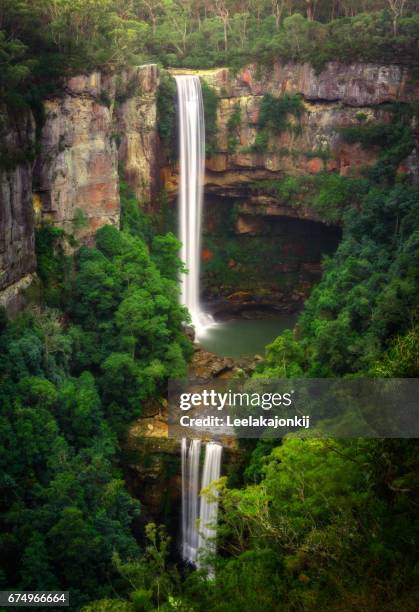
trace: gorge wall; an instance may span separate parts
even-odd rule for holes
[[[310,197],[315,178],[326,173],[345,177],[356,176],[376,163],[380,153],[380,146],[365,148],[358,142],[347,142],[343,136],[344,128],[390,124],[394,118],[392,104],[411,101],[418,98],[418,92],[407,71],[398,66],[382,66],[371,64],[343,65],[332,61],[318,74],[310,65],[276,64],[269,70],[252,64],[237,74],[225,68],[190,73],[197,74],[213,89],[218,99],[216,123],[216,138],[212,143],[212,153],[207,162],[205,183],[206,197],[203,259],[205,296],[211,301],[220,296],[223,300],[213,308],[232,310],[235,304],[274,306],[283,310],[292,310],[299,307],[313,284],[320,276],[322,255],[332,253],[336,248],[340,238],[339,219],[327,216],[313,204],[315,193]],[[269,94],[277,99],[289,99],[290,112],[284,118],[284,128],[276,131],[268,128],[261,132],[259,120],[264,97]],[[165,187],[172,198],[176,196],[178,176],[176,168],[169,166],[162,169]],[[277,186],[289,176],[300,181],[300,193],[278,193]],[[400,168],[401,172],[417,174],[417,148]],[[292,114],[293,103],[299,113]]]
[[[105,223],[119,224],[120,212],[118,164],[140,202],[152,198],[157,150],[156,99],[158,84],[158,75],[156,65],[147,65],[111,77],[96,73],[86,76],[75,77],[68,81],[62,96],[46,101],[44,107],[45,119],[40,140],[40,152],[34,168],[34,198],[37,211],[41,218],[61,227],[71,234],[76,230],[78,239],[91,239],[95,231]],[[76,224],[83,215],[86,223]]]
[[[37,143],[35,120],[29,110],[12,117],[4,110],[0,114],[0,303],[12,314],[26,302],[25,294],[33,279],[36,266],[34,230],[36,226],[47,223],[63,229],[70,240],[67,244],[68,249],[92,242],[96,230],[107,223],[120,225],[120,204],[119,173],[123,175],[140,202],[149,202],[155,193],[157,156],[157,135],[156,102],[158,87],[158,74],[156,65],[147,65],[132,69],[111,77],[98,73],[75,77],[67,81],[60,94],[44,101],[43,118],[39,125]]]
[[[190,73],[199,74],[215,91],[219,99],[217,118],[218,135],[217,150],[208,162],[206,179],[207,191],[224,195],[238,193],[235,189],[259,179],[270,178],[276,173],[290,173],[299,174],[319,172],[325,165],[323,152],[328,151],[327,170],[347,174],[352,170],[374,164],[375,156],[363,149],[358,143],[349,145],[344,142],[339,132],[340,128],[367,122],[388,122],[391,116],[383,105],[387,103],[408,102],[419,98],[418,88],[410,81],[409,72],[398,66],[381,66],[373,64],[361,64],[347,65],[331,62],[319,74],[308,64],[275,64],[272,69],[264,69],[252,64],[236,75],[226,68]],[[285,130],[277,136],[271,133],[266,152],[252,152],[251,147],[255,144],[261,99],[266,93],[278,97],[285,95],[298,95],[302,97],[304,108],[298,131]],[[237,106],[240,110],[241,120],[235,131],[238,141],[232,152],[228,145],[229,130],[228,125]],[[168,180],[169,190],[177,181]]]
[[[345,143],[340,131],[342,127],[390,122],[392,118],[386,103],[413,101],[419,97],[402,67],[361,64],[346,66],[331,62],[318,74],[308,65],[277,64],[269,71],[250,65],[237,74],[225,68],[198,72],[218,97],[216,138],[211,156],[207,159],[205,242],[203,252],[206,295],[213,299],[215,293],[240,301],[276,303],[285,295],[288,303],[299,303],[319,274],[321,253],[333,251],[339,239],[339,230],[306,201],[283,197],[263,186],[263,182],[301,176],[315,176],[323,171],[347,176],[375,163],[379,148],[366,150],[358,143]],[[20,294],[31,282],[35,268],[34,228],[45,221],[63,229],[79,244],[92,242],[95,231],[105,223],[120,224],[119,180],[121,173],[141,203],[155,211],[163,191],[174,207],[178,188],[178,169],[165,160],[159,138],[157,119],[157,101],[159,90],[159,73],[155,65],[145,65],[111,76],[95,73],[70,79],[59,95],[44,102],[44,121],[35,129],[35,122],[29,110],[11,118],[4,109],[0,114],[0,301],[11,309],[18,307]],[[265,94],[299,96],[303,107],[298,120],[291,115],[287,119],[289,126],[280,133],[269,133],[262,147],[258,146],[258,119],[262,100]],[[418,154],[413,150],[400,170],[418,176]],[[260,266],[254,266],[259,254]]]

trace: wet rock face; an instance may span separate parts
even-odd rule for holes
[[[132,423],[122,444],[122,463],[128,488],[131,494],[140,501],[142,506],[141,519],[144,523],[152,521],[166,524],[171,535],[176,537],[180,526],[180,515],[182,490],[181,473],[181,447],[178,439],[169,438],[168,419],[168,402],[164,400],[150,400],[143,405],[141,417]],[[239,373],[249,375],[255,370],[257,359],[244,358],[240,359],[232,359],[218,356],[203,349],[200,345],[196,345],[189,369],[189,378],[230,379]],[[241,458],[241,454],[234,440],[226,437],[223,462],[223,473],[229,474]]]
[[[366,151],[357,143],[349,145],[343,141],[339,129],[360,124],[358,117],[362,114],[369,123],[390,122],[390,114],[380,109],[363,108],[362,110],[347,106],[343,106],[341,102],[319,103],[304,101],[304,111],[294,130],[285,130],[277,135],[270,135],[268,146],[265,151],[258,153],[252,152],[258,132],[257,126],[261,97],[246,96],[237,98],[220,98],[218,121],[219,126],[218,153],[208,162],[207,191],[214,193],[228,186],[233,178],[233,185],[248,184],[252,178],[256,180],[274,178],[285,174],[290,175],[316,174],[324,169],[345,175],[350,171],[356,171],[375,162],[376,154],[371,155],[371,151]],[[236,134],[238,144],[234,151],[228,151],[228,123],[237,105],[241,108],[241,122]],[[320,152],[327,152],[327,159],[323,160]]]
[[[0,130],[1,156],[0,165],[0,303],[9,310],[13,311],[18,307],[21,291],[29,286],[36,265],[35,256],[34,231],[34,222],[32,208],[32,172],[31,149],[34,143],[35,135],[35,127],[33,117],[29,111],[19,113],[18,117],[13,117],[0,109]]]
[[[251,358],[244,357],[239,359],[235,358],[222,357],[204,349],[199,345],[195,345],[193,354],[190,365],[190,376],[201,379],[233,379],[238,373],[250,375],[254,372],[256,364],[256,360]]]
[[[122,445],[124,471],[127,484],[132,495],[141,501],[142,507],[142,518],[144,522],[155,521],[168,523],[171,531],[175,533],[179,517],[178,513],[181,501],[180,445],[178,440],[168,438],[167,401],[149,401],[144,405],[142,417],[138,419],[132,424]]]

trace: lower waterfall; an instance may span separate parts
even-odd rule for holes
[[[205,447],[205,456],[201,479],[199,477],[201,442],[197,440],[191,440],[188,447],[188,440],[183,437],[181,449],[182,469],[182,558],[187,562],[199,567],[207,567],[211,571],[206,562],[206,557],[214,554],[216,550],[216,541],[218,506],[218,501],[212,497],[208,499],[206,495],[200,496],[200,491],[208,487],[220,477],[221,469],[222,446],[215,442],[208,442]]]
[[[182,556],[184,560],[194,565],[197,559],[199,535],[197,528],[199,501],[199,471],[201,444],[201,440],[192,440],[188,448],[187,438],[183,438],[181,450],[182,476]]]

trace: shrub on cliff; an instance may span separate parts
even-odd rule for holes
[[[164,153],[169,160],[173,161],[177,159],[178,154],[176,146],[176,83],[174,78],[167,72],[162,72],[160,76],[160,80],[157,98],[157,123],[159,135],[163,148]]]
[[[304,103],[300,96],[286,94],[280,97],[276,97],[270,94],[267,94],[263,96],[260,108],[257,127],[258,131],[252,150],[260,153],[264,153],[268,151],[269,139],[271,134],[278,135],[286,130],[293,131],[299,131],[299,120],[304,110]],[[295,123],[290,122],[290,117],[295,118]]]
[[[217,112],[219,100],[215,90],[203,80],[201,83],[204,109],[205,123],[205,137],[206,153],[207,157],[210,157],[216,153],[218,149],[217,140],[218,129],[217,124]]]

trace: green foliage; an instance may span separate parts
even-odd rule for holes
[[[216,153],[218,149],[217,140],[218,129],[217,122],[217,112],[219,100],[215,90],[204,81],[201,82],[204,109],[205,123],[206,153],[207,157],[210,157]]]
[[[205,247],[211,251],[212,257],[203,264],[204,278],[203,282],[205,289],[210,290],[213,286],[215,294],[219,295],[221,289],[226,293],[234,291],[239,287],[243,290],[255,290],[260,283],[273,282],[278,281],[278,270],[273,266],[266,270],[266,260],[276,261],[280,255],[281,249],[281,241],[277,237],[273,238],[250,236],[236,237],[222,235],[205,237]],[[233,262],[240,265],[230,266],[226,265],[226,262]]]
[[[150,26],[131,11],[121,12],[117,3],[112,0],[94,0],[69,2],[62,0],[52,3],[47,0],[11,2],[7,0],[2,3],[2,27],[6,31],[1,33],[0,43],[2,62],[0,89],[0,100],[15,104],[18,100],[22,103],[38,104],[45,95],[56,90],[63,76],[90,71],[98,67],[114,70],[129,64],[139,64],[145,57],[143,53]]]
[[[401,63],[412,63],[417,47],[417,14],[401,20],[399,31],[396,36],[392,30],[392,23],[387,10],[358,14],[351,18],[332,19],[329,23],[322,23],[304,18],[298,12],[284,19],[282,28],[276,31],[271,31],[271,37],[268,44],[269,29],[265,28],[264,34],[255,44],[255,61],[270,62],[279,57],[284,61],[310,62],[319,71],[330,61],[339,61],[346,63],[361,61],[394,62],[398,58]]]
[[[228,151],[231,155],[236,151],[237,147],[240,142],[239,136],[242,117],[242,113],[240,103],[236,103],[233,108],[233,111],[227,123],[227,145]]]
[[[146,399],[160,396],[169,377],[184,377],[191,347],[183,332],[183,323],[189,319],[186,310],[179,305],[177,276],[182,265],[178,256],[179,244],[173,235],[155,236],[137,202],[127,195],[123,214],[126,232],[107,225],[96,233],[96,248],[83,247],[76,256],[71,275],[67,274],[69,263],[63,252],[64,231],[45,225],[37,233],[38,269],[47,303],[60,306],[61,310],[44,309],[9,322],[2,311],[0,318],[0,445],[3,449],[0,460],[2,497],[0,505],[2,564],[2,581],[13,588],[70,590],[73,605],[80,607],[92,599],[104,599],[129,589],[112,561],[117,555],[122,566],[130,559],[138,557],[139,549],[131,532],[131,523],[138,514],[140,505],[127,494],[118,466],[118,437],[124,434],[129,423],[139,414]],[[158,554],[147,548],[143,565],[150,568],[149,576],[155,586]],[[167,596],[163,588],[166,570],[161,566],[158,597],[152,587],[150,598]],[[134,233],[148,234],[153,250],[153,256],[144,240]],[[162,544],[156,549],[166,556],[165,538],[160,534]]]
[[[154,523],[150,523],[145,526],[146,544],[144,553],[140,559],[135,561],[123,562],[118,554],[114,554],[114,565],[130,589],[129,602],[124,602],[118,599],[111,599],[93,602],[88,606],[84,608],[85,612],[91,612],[107,610],[141,610],[145,611],[162,610],[178,610],[182,612],[192,612],[182,605],[182,601],[172,596],[174,592],[179,589],[180,577],[175,567],[168,563],[170,544],[171,539],[167,536],[164,526],[157,527]]]
[[[419,348],[418,327],[416,324],[413,329],[409,330],[406,334],[396,336],[391,342],[389,348],[370,369],[370,374],[375,377],[382,377],[386,378],[390,377],[411,378],[417,377],[419,370]]]
[[[135,553],[136,546],[129,529],[132,518],[138,513],[138,504],[131,499],[123,488],[119,473],[114,464],[117,448],[115,438],[104,421],[102,404],[94,377],[86,371],[78,377],[69,376],[71,342],[55,312],[46,311],[35,316],[26,315],[5,326],[0,335],[1,354],[0,367],[0,418],[2,490],[0,512],[3,528],[0,540],[3,553],[2,567],[5,584],[25,589],[65,588],[70,590],[75,605],[80,605],[95,593],[98,598],[110,594],[109,579],[117,583],[118,577],[112,566],[112,555],[115,550],[124,556]]]
[[[264,375],[274,378],[285,378],[298,377],[303,375],[303,370],[299,364],[304,362],[304,351],[301,345],[293,336],[292,331],[286,331],[272,343],[266,347],[266,367],[264,367]]]
[[[145,606],[145,609],[154,609],[159,606],[173,593],[175,585],[179,582],[179,576],[175,568],[168,566],[168,560],[170,541],[163,526],[157,527],[151,522],[145,529],[147,541],[143,557],[140,561],[136,562],[123,564],[118,557],[115,558],[116,568],[134,589],[130,596],[135,605]]]
[[[393,145],[398,139],[398,129],[394,125],[382,123],[375,123],[370,125],[366,124],[341,128],[341,133],[345,142],[350,143],[358,142],[365,148],[378,147],[387,148]]]
[[[60,307],[63,303],[65,299],[65,285],[69,262],[65,255],[63,246],[65,235],[63,230],[49,225],[44,225],[36,230],[35,240],[35,244],[37,260],[37,271],[39,276],[42,281],[44,300],[47,305],[53,307]]]
[[[404,14],[395,19],[384,0],[372,3],[370,12],[364,12],[368,7],[359,2],[349,8],[343,3],[315,2],[316,22],[310,12],[313,3],[297,3],[286,8],[284,3],[270,3],[259,1],[254,5],[249,0],[223,8],[223,3],[213,2],[208,5],[177,1],[152,3],[136,0],[123,4],[116,0],[80,0],[70,3],[66,0],[6,1],[2,3],[0,47],[1,64],[0,100],[13,105],[28,103],[39,105],[40,99],[60,88],[62,76],[91,71],[98,68],[111,72],[117,72],[128,65],[138,65],[150,60],[168,66],[203,68],[228,65],[235,69],[252,62],[269,69],[274,61],[312,63],[318,71],[329,61],[353,62],[357,61],[416,66],[418,19],[412,3],[404,8]],[[300,14],[307,9],[307,19]]]
[[[152,245],[152,257],[158,268],[162,276],[173,281],[177,281],[181,272],[185,272],[184,264],[179,257],[179,253],[181,244],[177,238],[171,233],[169,233],[164,236],[155,236]]]
[[[219,610],[256,610],[277,609],[277,601],[284,610],[323,610],[356,609],[361,600],[366,610],[380,609],[383,599],[391,602],[389,607],[397,607],[397,601],[416,602],[418,597],[414,582],[415,539],[419,526],[415,513],[415,492],[408,485],[417,469],[416,445],[407,441],[359,440],[344,441],[328,440],[305,440],[289,438],[272,450],[272,444],[259,442],[261,452],[253,452],[249,470],[253,473],[252,465],[258,465],[259,482],[240,489],[226,489],[224,478],[217,484],[220,495],[219,545],[221,554],[217,560],[214,581],[205,581],[193,574],[186,580],[185,591],[189,602]],[[388,596],[383,596],[382,588],[388,589]]]
[[[317,213],[326,223],[338,223],[342,221],[346,210],[354,206],[359,206],[362,198],[367,193],[370,184],[368,180],[360,177],[344,176],[323,171],[315,175],[287,176],[280,180],[260,181],[254,184],[253,190],[271,193],[283,203],[295,207],[305,207]]]
[[[111,225],[105,225],[96,234],[96,248],[103,253],[107,259],[111,259],[122,254],[123,250],[123,240],[121,234]]]
[[[304,110],[304,104],[301,98],[295,94],[291,96],[287,94],[279,98],[269,94],[263,96],[260,108],[258,122],[258,133],[251,150],[260,153],[264,153],[268,151],[270,134],[277,135],[281,134],[284,130],[293,130],[298,129],[298,121]],[[291,115],[296,122],[291,123],[289,119]]]
[[[6,32],[0,30],[0,102],[12,105],[21,105],[21,100],[19,96],[16,92],[26,80],[35,64],[34,60],[31,60],[26,57],[27,47],[19,40],[15,38],[8,38]]]
[[[391,123],[362,124],[341,129],[341,133],[345,141],[350,143],[359,142],[364,148],[379,147],[380,151],[377,164],[372,169],[370,174],[373,181],[386,181],[393,182],[399,165],[410,153],[414,144],[411,126],[412,112],[410,105],[390,105],[388,109],[394,113]]]
[[[299,320],[300,340],[301,349],[295,351],[294,362],[289,362],[289,352],[286,363],[287,371],[301,368],[312,377],[336,376],[360,372],[376,367],[382,355],[390,346],[395,334],[409,335],[415,322],[417,304],[419,296],[416,260],[418,244],[418,225],[415,211],[418,194],[417,187],[399,184],[390,189],[382,186],[371,187],[361,200],[360,209],[347,208],[344,214],[344,232],[343,239],[334,257],[326,260],[324,278],[313,291]],[[277,355],[271,350],[275,343],[268,350],[268,374],[274,368],[284,372],[284,356],[281,352]],[[412,372],[415,361],[412,355],[408,360],[407,371]],[[287,336],[278,346],[290,342]]]
[[[88,225],[88,219],[86,215],[82,209],[78,208],[77,208],[74,215],[73,222],[74,231],[76,232],[81,230],[87,227]]]
[[[258,127],[260,130],[267,129],[275,134],[279,134],[290,127],[287,116],[291,115],[298,119],[304,111],[304,104],[301,98],[296,95],[284,95],[278,98],[270,94],[267,94],[263,97],[260,109],[258,121]]]
[[[105,226],[97,232],[97,249],[81,249],[78,261],[78,271],[71,288],[70,312],[73,321],[80,329],[77,361],[80,368],[102,366],[101,386],[109,416],[115,428],[119,430],[131,415],[138,414],[143,400],[156,394],[167,378],[181,376],[185,370],[184,354],[189,354],[188,343],[182,333],[182,323],[187,317],[185,310],[178,303],[178,292],[177,281],[173,279],[180,264],[176,253],[178,244],[172,236],[155,240],[156,260],[166,265],[165,276],[161,275],[144,242],[111,226]]]
[[[43,284],[46,309],[8,321],[0,312],[0,464],[1,578],[6,589],[70,589],[72,604],[79,609],[92,599],[91,610],[277,610],[369,610],[418,608],[417,577],[417,444],[401,440],[340,441],[287,439],[280,447],[264,441],[253,446],[241,489],[227,489],[224,479],[217,484],[220,495],[219,555],[213,580],[201,572],[185,572],[183,583],[169,562],[169,541],[163,530],[149,525],[144,552],[139,549],[130,530],[140,506],[126,492],[119,466],[118,440],[149,398],[160,398],[169,377],[184,377],[191,348],[182,331],[188,315],[178,303],[179,245],[174,235],[156,236],[155,221],[121,183],[122,233],[109,226],[98,231],[96,248],[81,248],[73,265],[65,256],[63,231],[44,225],[36,234],[38,273]],[[100,0],[10,1],[1,2],[0,61],[0,105],[6,105],[9,123],[24,104],[31,104],[41,120],[41,101],[58,89],[65,77],[99,68],[111,74],[149,60],[182,67],[241,66],[250,61],[269,71],[274,61],[308,62],[320,71],[328,61],[385,63],[413,66],[416,61],[419,18],[410,3],[398,19],[385,3],[297,2],[278,15],[279,2],[203,3]],[[324,173],[309,177],[289,177],[256,186],[273,192],[278,200],[312,208],[329,223],[343,223],[344,236],[336,255],[326,261],[324,278],[310,296],[295,333],[286,332],[267,347],[266,359],[256,376],[417,376],[418,228],[417,213],[418,189],[397,176],[397,168],[412,148],[411,111],[399,104],[390,124],[369,125],[367,116],[357,113],[358,126],[341,130],[345,140],[380,149],[378,162],[365,179]],[[252,287],[257,283],[257,266],[275,259],[275,252],[252,236],[244,248],[237,240],[223,240],[223,249],[206,266],[217,282],[242,275]],[[263,153],[269,149],[269,134],[297,129],[304,103],[296,96],[263,98],[254,151]],[[172,78],[163,72],[158,99],[159,134],[167,157],[175,160],[175,86]],[[203,82],[208,156],[217,152],[217,94]],[[33,160],[33,150],[1,147],[0,166],[9,170]],[[227,125],[229,153],[237,151],[241,112],[237,105]],[[327,161],[329,152],[321,149],[304,153]],[[86,220],[76,210],[74,229],[81,230]],[[243,269],[225,267],[228,260],[243,260]],[[121,104],[131,92],[131,85],[116,95]]]
[[[34,161],[35,157],[35,151],[33,146],[26,146],[22,148],[12,148],[14,147],[0,145],[0,169],[3,169],[7,171],[14,170],[17,166],[27,164]],[[2,135],[0,131],[0,138]]]
[[[167,158],[173,161],[177,159],[176,140],[176,83],[174,78],[168,72],[161,72],[160,76],[160,80],[157,98],[157,122],[160,139],[163,146],[164,152]]]
[[[135,196],[130,190],[128,184],[125,179],[121,176],[119,181],[120,189],[121,215],[121,228],[132,235],[139,237],[149,245],[150,245],[153,239],[157,222],[155,215],[145,212],[144,205],[139,202]]]

